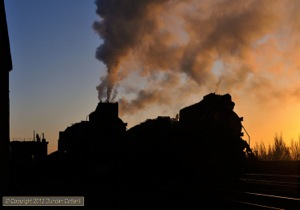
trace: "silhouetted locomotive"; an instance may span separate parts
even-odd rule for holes
[[[161,116],[156,119],[150,119],[126,131],[126,124],[118,116],[118,103],[99,103],[97,109],[89,115],[89,121],[85,121],[73,125],[60,133],[59,146],[58,152],[72,160],[83,165],[89,171],[94,171],[98,173],[111,173],[138,178],[147,178],[164,179],[205,175],[214,176],[238,176],[245,166],[247,158],[253,157],[250,147],[242,138],[242,119],[233,110],[235,104],[229,94],[221,95],[212,93],[205,96],[200,102],[180,110],[179,115],[176,119]]]
[[[159,117],[156,119],[147,121],[130,129],[127,133],[128,142],[130,146],[127,150],[131,156],[135,155],[128,163],[136,162],[133,168],[137,169],[145,175],[151,174],[161,176],[167,175],[171,178],[175,174],[186,175],[190,177],[191,175],[200,176],[227,176],[234,177],[239,176],[246,165],[248,159],[253,159],[254,156],[247,142],[242,139],[242,122],[243,118],[238,116],[233,110],[234,105],[229,94],[223,95],[217,95],[212,93],[205,96],[200,102],[180,110],[179,115],[179,120],[168,117]]]

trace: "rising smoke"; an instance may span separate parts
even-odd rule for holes
[[[297,14],[300,7],[300,1],[294,0],[250,0],[246,1],[226,0],[188,0],[184,1],[176,0],[96,0],[97,12],[101,19],[94,23],[93,27],[103,41],[96,51],[96,57],[106,65],[108,74],[100,79],[100,84],[97,88],[99,95],[99,100],[109,100],[117,99],[121,102],[123,111],[129,113],[146,107],[152,104],[171,104],[179,98],[183,100],[193,94],[203,91],[213,92],[217,87],[218,91],[222,91],[239,94],[251,94],[259,97],[262,92],[280,97],[288,93],[297,94],[300,88],[287,83],[281,79],[287,77],[295,79],[300,77],[297,72],[300,66],[297,57],[300,45],[297,38],[300,31],[300,18]],[[216,63],[222,63],[217,68]]]

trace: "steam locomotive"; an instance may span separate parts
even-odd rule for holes
[[[139,160],[134,168],[144,169],[144,174],[149,174],[151,173],[168,175],[169,178],[175,174],[202,176],[209,176],[236,177],[240,176],[249,161],[255,159],[248,143],[242,139],[243,134],[242,129],[243,129],[242,122],[243,118],[238,116],[233,110],[235,105],[229,94],[223,95],[219,95],[212,93],[205,96],[200,102],[180,110],[179,115],[179,119],[173,119],[169,117],[159,117],[153,120],[149,120],[127,131],[128,142],[130,142],[130,148],[127,148],[131,154],[135,154],[134,160]]]
[[[203,97],[200,102],[184,108],[180,110],[179,115],[175,118],[161,116],[154,119],[149,119],[127,130],[126,125],[118,116],[118,103],[100,102],[95,111],[89,115],[89,121],[85,121],[73,125],[60,133],[58,153],[69,160],[86,167],[86,171],[93,171],[97,173],[110,173],[139,178],[150,178],[161,179],[173,177],[175,179],[182,176],[200,176],[204,175],[215,176],[239,176],[246,165],[247,161],[254,156],[247,142],[242,139],[242,119],[233,110],[235,105],[229,94],[221,95],[212,93]]]

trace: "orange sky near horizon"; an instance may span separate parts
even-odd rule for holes
[[[282,135],[283,139],[287,145],[290,145],[291,139],[299,141],[300,133],[300,103],[298,102],[278,103],[273,106],[262,108],[258,105],[255,107],[251,107],[251,102],[247,107],[247,98],[245,102],[240,105],[236,104],[236,109],[238,114],[244,116],[243,124],[251,137],[251,147],[254,147],[257,142],[259,144],[263,142],[266,146],[273,145],[275,135]],[[246,141],[247,137],[245,134],[244,138]],[[266,95],[266,101],[268,98]]]

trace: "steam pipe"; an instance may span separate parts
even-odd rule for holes
[[[242,124],[242,127],[247,135],[248,137],[248,142],[250,148],[250,136],[244,126]]]

